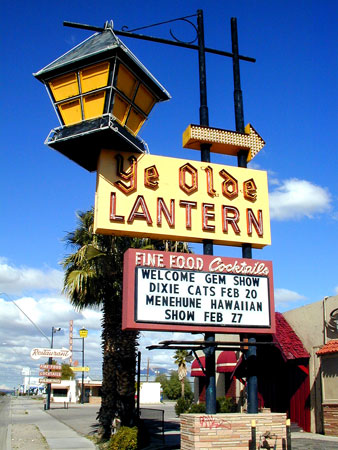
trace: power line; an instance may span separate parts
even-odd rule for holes
[[[51,341],[49,337],[40,329],[38,325],[36,325],[30,317],[19,307],[13,299],[11,299],[9,295],[3,292],[1,292],[0,295],[4,295],[18,308],[33,325],[48,341],[48,342],[50,346]]]

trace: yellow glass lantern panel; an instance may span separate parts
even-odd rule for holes
[[[126,118],[130,108],[130,105],[119,96],[120,95],[115,94],[113,110],[112,112],[116,119],[123,125],[124,125]]]
[[[103,114],[105,99],[105,91],[102,91],[97,93],[89,95],[84,96],[83,99],[84,118],[85,120],[101,116]]]
[[[129,115],[128,119],[126,123],[126,127],[135,135],[138,133],[145,120],[145,118],[135,110],[132,108]]]
[[[58,105],[59,110],[65,125],[69,125],[80,122],[82,119],[81,106],[80,101],[81,100],[77,99],[72,101],[63,103]]]
[[[142,85],[140,85],[137,92],[134,102],[147,116],[150,112],[155,103],[155,99],[151,93]]]
[[[79,89],[77,79],[77,74],[74,72],[57,78],[49,82],[49,86],[53,94],[55,101],[60,101],[68,98],[73,97],[79,94]]]
[[[80,71],[80,76],[82,92],[84,93],[101,88],[107,86],[108,80],[109,66],[109,62],[105,62],[91,66],[90,66]]]
[[[121,63],[118,70],[118,75],[116,85],[117,89],[127,96],[131,100],[134,96],[138,81],[136,79],[129,70],[125,68]]]

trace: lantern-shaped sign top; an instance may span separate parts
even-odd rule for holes
[[[170,99],[170,95],[165,89],[113,32],[113,24],[107,22],[103,31],[93,35],[33,75],[46,85],[62,126],[52,130],[46,140],[47,144],[88,170],[95,171],[99,152],[103,148],[121,151],[147,152],[147,144],[137,136],[138,132],[156,103]]]

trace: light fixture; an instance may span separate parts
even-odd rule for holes
[[[83,327],[83,328],[79,330],[80,339],[81,338],[86,338],[88,335],[88,330]]]
[[[338,332],[338,308],[332,310],[330,314],[330,321],[328,324],[328,325],[332,332],[333,331]]]
[[[33,75],[45,84],[62,127],[51,130],[46,140],[47,144],[90,171],[95,171],[98,157],[102,148],[133,152],[148,152],[147,144],[136,136],[156,103],[170,99],[170,95],[163,87],[113,32],[113,21],[106,23],[103,31],[95,34]]]
[[[191,363],[194,359],[193,353],[191,350],[186,357],[185,359],[187,363]]]

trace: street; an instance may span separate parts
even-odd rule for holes
[[[99,405],[77,405],[70,406],[68,410],[53,405],[49,413],[59,420],[66,424],[82,435],[89,434],[93,434],[97,428],[96,416],[99,409]],[[158,425],[160,415],[156,414],[156,410],[164,410],[164,425],[165,439],[162,448],[175,450],[180,448],[180,433],[179,420],[176,416],[174,408],[176,402],[165,402],[161,404],[141,405],[141,416],[153,421]],[[329,437],[310,433],[294,432],[292,435],[292,450],[338,450],[338,437]],[[161,434],[159,431],[157,437],[160,443]]]
[[[144,419],[147,425],[152,430],[152,440],[158,441],[160,445],[163,444],[163,448],[180,449],[180,437],[179,420],[176,416],[175,409],[175,402],[166,402],[162,404],[151,404],[141,405],[141,418]],[[69,405],[69,409],[64,409],[63,405],[57,406],[54,403],[48,413],[77,432],[82,435],[91,435],[95,433],[98,427],[96,419],[100,406],[87,404],[83,405],[79,404]],[[162,428],[162,410],[164,413],[164,430]],[[163,436],[162,431],[164,431],[164,437]]]
[[[98,425],[96,419],[100,405],[74,404],[67,409],[63,408],[63,404],[52,404],[52,408],[47,412],[43,410],[43,402],[26,397],[5,397],[0,399],[0,449],[6,449],[7,424],[12,424],[12,443],[21,442],[21,447],[12,447],[28,450],[44,449],[43,440],[39,448],[37,438],[45,437],[50,448],[78,448],[79,440],[83,439],[80,448],[90,448],[91,443],[82,437],[94,434]],[[141,405],[141,416],[156,434],[152,434],[152,449],[180,450],[180,426],[174,410],[175,402],[166,402],[162,404]],[[292,432],[292,450],[338,450],[338,437],[332,437],[309,433]],[[40,431],[33,437],[27,434],[27,427],[33,423]],[[162,433],[162,410],[164,415],[164,437]],[[56,437],[60,437],[64,436],[64,442],[56,442]],[[61,443],[66,443],[66,447],[62,447]],[[11,412],[9,406],[12,400]]]

